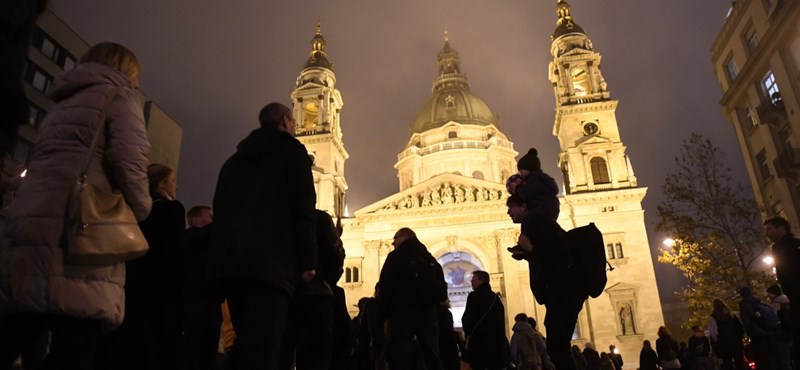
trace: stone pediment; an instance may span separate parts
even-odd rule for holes
[[[627,292],[634,291],[634,292],[638,290],[638,286],[633,285],[631,284],[620,282],[607,287],[606,287],[605,291],[610,294],[611,294],[615,292]]]
[[[606,137],[599,135],[592,135],[588,136],[585,136],[576,141],[576,146],[584,146],[594,144],[603,144],[612,143],[612,140]]]
[[[355,212],[356,216],[379,213],[385,213],[408,210],[429,208],[430,209],[450,207],[460,205],[469,205],[489,202],[504,201],[507,196],[505,185],[455,174],[445,173],[436,176],[430,179],[367,206]]]

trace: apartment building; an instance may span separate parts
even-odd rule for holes
[[[720,102],[723,112],[736,134],[752,188],[763,217],[782,216],[788,219],[798,232],[800,223],[800,138],[800,41],[800,0],[739,0],[734,2],[725,22],[712,47],[712,64],[723,93]]]

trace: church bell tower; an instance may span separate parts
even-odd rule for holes
[[[590,39],[572,17],[570,4],[563,0],[559,0],[557,6],[558,18],[556,28],[552,36],[551,53],[554,59],[549,63],[549,77],[554,89],[556,101],[556,112],[553,134],[558,137],[561,149],[558,162],[563,174],[567,194],[583,192],[637,187],[637,181],[621,140],[615,113],[619,101],[611,99],[607,84],[601,73],[601,55],[594,50]]]
[[[296,138],[305,145],[314,162],[312,168],[317,197],[317,208],[326,211],[334,217],[344,217],[345,203],[345,195],[347,188],[344,172],[344,165],[349,156],[344,147],[340,122],[340,114],[343,103],[340,92],[335,88],[336,77],[325,50],[326,44],[321,31],[321,25],[318,23],[315,35],[311,41],[312,50],[296,81],[296,86],[291,95],[294,116],[297,122]]]

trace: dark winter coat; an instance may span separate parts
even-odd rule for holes
[[[581,351],[579,347],[573,345],[573,347],[571,347],[571,354],[576,366],[576,370],[587,370],[587,366],[588,366],[586,359]]]
[[[382,316],[388,319],[396,315],[405,313],[411,310],[423,309],[428,310],[446,299],[446,287],[442,291],[442,296],[435,301],[423,302],[419,289],[414,282],[412,267],[412,261],[423,259],[436,263],[440,274],[437,279],[439,284],[446,286],[442,268],[424,245],[416,238],[410,238],[402,243],[393,251],[389,253],[381,271],[379,282],[380,286],[380,304]]]
[[[330,216],[327,212],[320,210],[315,210],[315,224],[317,243],[317,264],[316,273],[313,279],[308,283],[300,281],[298,282],[296,294],[301,294],[317,296],[333,296],[332,286],[335,286],[341,276],[345,253],[341,239],[336,231],[332,220]]]
[[[756,323],[756,305],[760,303],[760,299],[753,296],[746,297],[743,297],[739,304],[739,310],[741,317],[741,321],[746,332],[751,339],[764,338],[771,338],[775,337],[779,334],[778,331],[770,331],[766,330]]]
[[[784,292],[791,297],[796,296],[800,296],[800,239],[796,238],[792,234],[788,234],[772,245],[772,254],[774,258],[777,278]]]
[[[496,368],[507,367],[510,362],[509,353],[509,344],[505,334],[505,313],[504,306],[500,297],[492,291],[489,282],[485,282],[468,295],[466,306],[462,319],[463,328],[468,342],[467,361],[473,369]]]
[[[679,348],[678,344],[676,340],[670,336],[659,337],[656,341],[656,350],[660,361],[662,366],[664,362],[673,360],[679,356]]]
[[[459,350],[457,337],[453,327],[453,316],[449,309],[444,306],[440,305],[437,308],[437,318],[439,329],[439,356],[443,364],[444,370],[460,370]]]
[[[716,340],[712,345],[713,350],[718,353],[730,353],[736,350],[741,351],[743,348],[743,344],[742,340],[745,332],[741,322],[737,316],[731,314],[725,317],[717,317],[712,315],[711,319],[715,321],[717,330],[717,336]]]
[[[142,108],[128,78],[117,70],[97,63],[83,63],[61,75],[50,95],[57,102],[39,127],[36,145],[33,151],[27,175],[22,182],[8,211],[8,231],[11,241],[9,248],[0,248],[0,312],[22,312],[47,313],[79,318],[100,320],[109,327],[118,326],[124,318],[125,264],[94,266],[65,265],[62,238],[68,197],[74,186],[93,136],[107,95],[112,89],[117,88],[117,93],[106,112],[106,128],[101,131],[88,172],[88,181],[105,190],[119,189],[138,220],[148,217],[151,207],[146,170],[149,148]]]
[[[525,217],[521,228],[522,234],[531,240],[533,251],[525,257],[529,264],[529,275],[532,293],[540,304],[546,304],[555,290],[563,290],[567,289],[580,291],[579,286],[580,282],[574,278],[571,252],[565,238],[566,233],[556,221],[546,217],[541,217],[532,219],[528,217],[529,213]]]
[[[553,220],[557,220],[560,210],[560,205],[558,197],[559,189],[557,184],[554,179],[547,174],[541,171],[535,171],[530,173],[526,179],[524,179],[524,184],[516,189],[516,194],[525,200],[528,211],[527,217],[535,218],[540,217],[546,217]]]
[[[166,199],[159,194],[153,194],[152,211],[148,218],[140,223],[140,227],[149,244],[149,250],[146,255],[126,264],[127,274],[127,305],[134,304],[150,305],[163,299],[177,299],[181,292],[184,278],[182,266],[180,260],[182,239],[185,228],[185,209],[179,201]]]
[[[589,370],[600,370],[600,357],[599,353],[595,350],[590,348],[586,348],[582,351],[587,364],[586,369]]]
[[[648,346],[649,347],[643,347],[640,352],[639,363],[639,370],[657,370],[659,363],[658,355],[652,348]]]
[[[693,335],[688,339],[687,343],[689,351],[689,357],[709,357],[711,350],[710,342],[709,338],[704,335]]]
[[[207,279],[207,272],[208,250],[213,222],[203,227],[190,227],[184,231],[181,246],[181,261],[184,278],[183,294],[188,297],[207,297],[209,293],[209,285]]]
[[[317,262],[314,217],[316,197],[311,170],[311,161],[305,147],[288,133],[272,128],[260,128],[255,130],[239,144],[237,152],[227,160],[220,171],[213,203],[215,227],[212,231],[212,241],[209,250],[209,279],[215,280],[238,279],[248,279],[277,288],[291,295],[300,272],[315,269]]]

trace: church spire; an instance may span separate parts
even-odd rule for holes
[[[572,33],[585,34],[584,29],[575,23],[571,14],[571,6],[564,0],[558,0],[556,11],[558,18],[556,22],[556,28],[551,36],[552,40],[554,40],[564,35]]]
[[[460,64],[460,56],[458,52],[450,46],[448,31],[445,31],[444,38],[444,45],[442,49],[438,54],[437,58],[439,66],[439,74],[435,79],[433,85],[433,91],[436,92],[448,87],[457,87],[469,90],[469,85],[465,75],[461,73]]]
[[[328,59],[325,49],[326,43],[321,30],[321,23],[319,20],[317,23],[316,33],[313,39],[311,40],[312,50],[307,61],[303,67],[303,69],[316,67],[330,69],[332,72],[333,68],[333,64]]]

